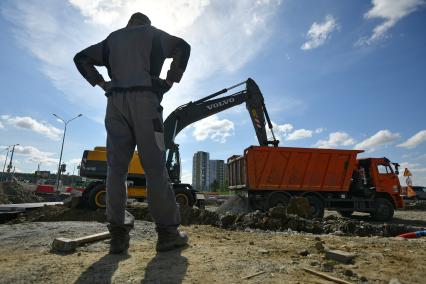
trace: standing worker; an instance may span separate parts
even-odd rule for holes
[[[166,251],[188,244],[188,234],[177,231],[180,224],[180,214],[165,164],[165,150],[161,101],[163,96],[172,86],[174,82],[179,83],[186,68],[190,53],[190,45],[182,39],[171,35],[152,26],[149,18],[141,13],[135,13],[131,17],[126,27],[113,32],[104,40],[81,51],[74,58],[75,65],[83,77],[93,86],[99,85],[105,92],[108,100],[105,121],[107,136],[107,160],[108,166],[106,188],[107,188],[106,209],[109,230],[111,234],[110,253],[123,253],[128,251],[130,237],[128,232],[134,227],[134,217],[125,210],[127,195],[126,181],[128,172],[128,166],[137,145],[140,160],[145,172],[147,185],[149,210],[155,222],[158,238],[156,251]],[[173,58],[165,80],[159,78],[165,58]],[[105,66],[112,81],[106,81],[94,66]]]

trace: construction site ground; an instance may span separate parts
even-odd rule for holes
[[[105,224],[100,222],[85,221],[37,222],[24,221],[0,225],[0,283],[207,283],[334,283],[303,271],[305,267],[353,283],[424,283],[426,272],[424,268],[426,257],[426,238],[408,240],[399,238],[374,236],[366,237],[326,234],[318,235],[288,230],[283,232],[266,231],[248,228],[244,230],[227,230],[208,225],[194,225],[182,227],[190,234],[190,246],[181,250],[156,254],[155,247],[156,236],[153,223],[138,220],[132,233],[131,245],[127,255],[111,255],[107,253],[109,244],[107,240],[84,246],[69,254],[61,254],[50,251],[52,240],[56,237],[64,237],[73,238],[105,230]],[[326,247],[340,250],[357,255],[352,263],[346,264],[326,259],[323,251],[317,247],[320,242]],[[396,211],[396,220],[406,220],[410,225],[425,226],[426,211]],[[357,218],[368,219],[362,216]]]

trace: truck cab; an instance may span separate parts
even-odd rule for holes
[[[359,187],[364,188],[364,192],[370,191],[372,193],[374,192],[375,196],[382,196],[389,199],[389,200],[394,206],[394,208],[400,208],[404,206],[403,200],[400,195],[402,190],[398,176],[399,172],[398,169],[399,165],[396,163],[392,163],[384,156],[383,158],[375,158],[359,159],[357,162],[357,167],[360,174],[360,181],[354,177],[352,182]]]

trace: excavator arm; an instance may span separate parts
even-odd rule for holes
[[[260,90],[255,81],[250,78],[248,80],[217,92],[194,102],[190,102],[179,107],[167,117],[164,123],[164,130],[165,146],[168,151],[167,156],[167,168],[172,182],[176,183],[180,183],[180,165],[179,146],[174,141],[177,134],[187,126],[195,122],[225,110],[241,104],[245,102],[255,130],[259,145],[264,146],[273,145],[277,147],[279,142],[275,137],[270,119],[264,103],[264,99]],[[216,97],[228,92],[228,91],[245,84],[245,89],[228,96],[217,98]],[[271,141],[268,140],[265,126],[266,122],[273,136]]]

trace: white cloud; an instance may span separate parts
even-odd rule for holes
[[[308,31],[306,36],[307,40],[301,47],[302,50],[310,50],[318,47],[322,45],[331,37],[331,33],[339,27],[335,19],[332,15],[327,15],[323,23],[318,23],[314,22]]]
[[[192,182],[192,172],[188,170],[183,170],[181,176],[181,180],[184,184],[185,183],[191,184]]]
[[[391,131],[387,130],[381,130],[377,132],[377,133],[355,145],[356,150],[357,149],[367,149],[374,150],[375,147],[389,144],[400,138],[400,134],[398,133],[392,133]]]
[[[225,119],[221,120],[215,115],[213,115],[204,119],[193,124],[194,129],[193,134],[197,141],[201,141],[205,140],[209,138],[214,141],[221,143],[226,143],[226,138],[234,134],[234,124],[232,121]]]
[[[16,128],[28,130],[41,134],[53,140],[59,140],[62,134],[62,130],[57,128],[52,125],[45,122],[40,122],[33,118],[27,116],[23,117],[17,116],[13,117],[8,115],[2,115],[1,118],[5,124],[10,125]]]
[[[277,0],[265,1],[254,0],[246,1],[212,1],[204,0],[196,1],[184,0],[168,1],[164,0],[150,1],[128,0],[70,0],[71,6],[63,1],[45,1],[42,6],[37,0],[11,2],[3,5],[2,14],[16,26],[15,35],[20,45],[41,61],[41,70],[69,100],[79,104],[101,122],[104,110],[105,98],[100,94],[100,90],[95,90],[81,78],[73,64],[72,59],[75,53],[84,48],[103,39],[113,30],[125,26],[131,14],[137,11],[145,12],[151,19],[153,25],[185,39],[192,45],[191,56],[186,73],[181,83],[174,86],[163,102],[166,116],[177,106],[198,96],[200,88],[197,84],[216,73],[232,73],[242,67],[256,55],[266,43],[271,33],[271,22],[281,1]]]
[[[4,127],[3,123],[0,121],[0,129],[3,129]]]
[[[320,148],[334,148],[344,146],[350,146],[355,144],[356,142],[355,141],[348,133],[344,132],[334,132],[329,134],[329,136],[327,140],[320,140],[313,146]]]
[[[288,123],[280,125],[272,121],[273,130],[276,138],[277,139],[281,141],[285,140],[285,139],[294,128],[293,125]],[[270,138],[271,141],[272,133],[268,127],[267,126],[266,130],[268,138]]]
[[[15,154],[24,156],[27,158],[28,162],[37,163],[41,163],[46,166],[54,165],[58,164],[58,159],[51,157],[55,155],[55,153],[42,151],[35,147],[31,146],[25,146],[19,145],[15,147]]]
[[[422,130],[417,133],[404,142],[396,146],[410,149],[412,149],[416,147],[420,144],[426,141],[426,130]]]
[[[5,155],[0,155],[0,161],[1,171],[3,168],[6,157]]]
[[[291,141],[293,140],[297,140],[301,139],[308,138],[312,137],[313,131],[311,130],[302,129],[298,129],[288,135],[287,140]]]
[[[322,128],[319,128],[315,129],[315,133],[318,134],[319,134],[326,130],[327,129],[320,127]]]
[[[287,123],[280,125],[272,121],[273,129],[276,139],[283,141],[285,140],[290,141],[298,140],[312,137],[314,133],[316,134],[322,132],[324,128],[319,128],[316,130],[311,130],[300,128],[302,129],[294,129],[293,125],[289,123]],[[269,140],[272,138],[272,134],[268,127],[266,129]]]
[[[82,158],[75,158],[71,159],[65,162],[65,164],[70,165],[70,166],[73,165],[79,165],[81,162]]]
[[[399,0],[395,1],[391,0],[372,0],[373,7],[366,13],[364,14],[364,18],[368,19],[372,19],[379,18],[384,20],[384,22],[374,28],[373,33],[370,37],[364,37],[359,40],[358,44],[370,44],[384,37],[387,31],[395,25],[399,21],[406,16],[410,14],[418,9],[425,4],[425,0]]]

